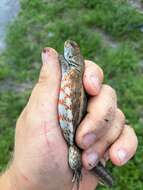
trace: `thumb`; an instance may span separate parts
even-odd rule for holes
[[[51,82],[58,83],[60,82],[58,82],[60,78],[60,69],[58,57],[58,54],[54,49],[50,48],[44,48],[42,52],[42,64],[43,62],[42,67],[40,72],[39,81],[37,82],[44,84],[42,83],[46,84],[50,84]],[[53,83],[52,86],[53,88]]]
[[[39,79],[32,92],[29,102],[31,108],[34,109],[33,111],[37,110],[38,114],[42,115],[42,117],[47,117],[47,115],[50,111],[50,115],[53,116],[57,115],[57,105],[59,89],[60,85],[60,81],[61,75],[59,62],[58,58],[58,54],[54,49],[50,48],[44,48],[42,52],[42,65],[39,77]]]

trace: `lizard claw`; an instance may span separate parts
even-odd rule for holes
[[[82,180],[82,176],[81,171],[76,170],[75,172],[74,170],[74,174],[73,177],[72,182],[76,184],[76,189],[78,190],[79,188],[80,181]]]

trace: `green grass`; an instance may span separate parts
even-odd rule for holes
[[[43,47],[49,46],[54,48],[61,53],[63,49],[63,44],[66,39],[72,39],[76,41],[80,44],[84,57],[92,60],[96,62],[104,69],[105,75],[105,82],[113,86],[117,90],[119,107],[124,111],[127,118],[135,129],[139,140],[139,147],[136,156],[125,166],[120,168],[116,167],[111,167],[112,172],[115,177],[117,184],[114,190],[143,190],[143,145],[141,141],[143,134],[142,128],[143,122],[143,92],[142,88],[143,84],[143,67],[140,63],[143,56],[143,33],[137,29],[130,29],[130,26],[143,23],[143,15],[138,12],[133,8],[124,0],[101,0],[103,1],[95,0],[90,1],[74,0],[52,0],[54,1],[46,0],[21,0],[21,10],[17,18],[9,27],[7,34],[7,48],[4,53],[0,56],[0,139],[0,170],[5,168],[10,158],[13,147],[13,143],[14,131],[16,120],[27,100],[29,93],[29,89],[24,92],[14,88],[9,88],[6,82],[10,81],[14,84],[30,83],[34,84],[37,79],[41,62],[40,53]],[[96,31],[97,27],[105,32],[117,42],[117,47],[113,48],[105,41],[101,33]],[[108,188],[100,187],[97,189],[104,190]]]

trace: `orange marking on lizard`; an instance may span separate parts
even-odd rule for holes
[[[59,120],[70,122],[73,121],[71,120],[67,117],[63,115],[59,114],[58,119],[59,117]]]
[[[70,94],[67,94],[65,91],[65,87],[61,87],[63,88],[60,88],[60,92],[63,92],[65,96],[65,98],[69,97],[70,99]]]
[[[71,111],[71,106],[67,105],[64,99],[59,99],[58,102],[58,104],[64,106],[66,110],[67,109],[70,109]],[[67,97],[68,97],[68,96],[67,95]],[[66,98],[66,97],[65,96],[65,98]]]

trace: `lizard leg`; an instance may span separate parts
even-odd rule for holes
[[[76,182],[78,183],[82,178],[81,171],[74,171],[74,176],[73,174],[72,182],[78,181]]]
[[[69,64],[65,59],[63,55],[59,55],[59,62],[61,66],[62,75],[63,77],[64,73],[66,73],[69,69]]]

